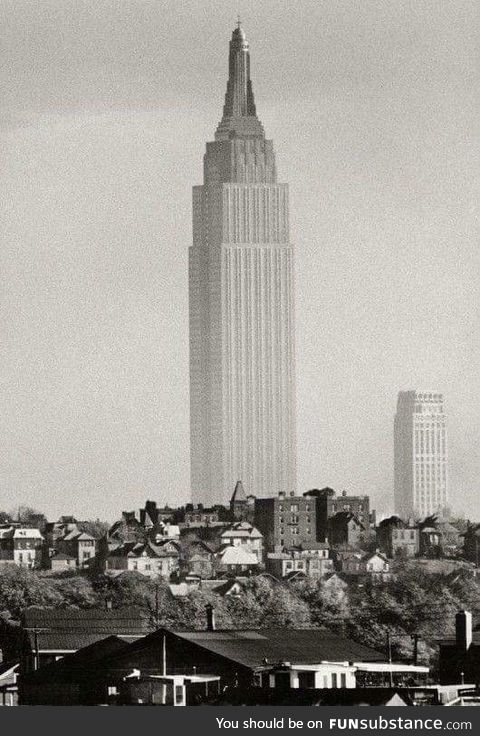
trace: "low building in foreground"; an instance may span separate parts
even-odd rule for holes
[[[459,611],[455,619],[455,639],[444,639],[439,644],[439,678],[441,684],[464,683],[471,683],[480,686],[480,631],[473,629],[472,614],[468,611]]]
[[[376,676],[379,686],[388,682],[390,687],[399,679],[425,677],[429,669],[405,664],[387,662],[381,653],[361,644],[323,630],[301,629],[215,630],[214,625],[214,612],[211,606],[208,610],[208,628],[204,630],[179,631],[162,628],[129,644],[120,644],[120,637],[108,637],[102,642],[27,675],[22,682],[21,702],[25,704],[68,704],[91,705],[121,703],[126,680],[134,675],[144,683],[159,678],[181,677],[219,683],[220,691],[233,701],[237,692],[242,698],[263,691],[275,692],[341,690],[354,689],[357,685],[358,674],[367,671],[371,683]],[[216,700],[218,689],[216,685],[204,697]],[[135,703],[144,702],[144,695],[139,695]]]
[[[92,645],[112,635],[121,637],[124,643],[133,641],[145,635],[150,629],[149,622],[144,613],[134,607],[114,609],[90,609],[86,610],[68,609],[57,609],[33,607],[24,610],[20,629],[22,637],[20,671],[22,676],[30,672],[52,663],[87,646]]]

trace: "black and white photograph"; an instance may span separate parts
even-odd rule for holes
[[[480,706],[480,433],[479,66],[480,4],[469,0],[0,0],[0,706],[275,706],[398,706],[417,707]]]

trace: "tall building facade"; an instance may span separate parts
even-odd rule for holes
[[[288,186],[278,182],[272,141],[266,139],[263,127],[257,116],[250,74],[249,44],[239,23],[230,40],[229,73],[222,119],[217,128],[214,141],[207,143],[204,159],[204,183],[193,188],[193,243],[189,254],[191,481],[193,499],[209,503],[228,501],[237,480],[242,479],[246,493],[261,496],[296,491],[294,344],[293,251],[289,238]]]
[[[423,517],[433,514],[445,515],[448,510],[447,430],[443,394],[436,391],[415,390],[399,392],[394,425],[394,488],[395,512],[403,518],[414,517]]]

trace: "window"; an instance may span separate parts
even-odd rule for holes
[[[332,688],[337,688],[338,686],[337,677],[337,673],[332,673],[331,677],[332,681]]]
[[[315,673],[311,671],[305,672],[298,672],[298,681],[300,689],[311,689],[315,688]]]
[[[145,569],[146,571],[150,571],[151,569],[151,565],[152,564],[149,563],[145,564]]]
[[[175,701],[176,705],[182,705],[184,701],[184,691],[183,686],[179,685],[175,685]]]
[[[412,530],[410,533],[410,539],[413,540],[414,540],[415,536],[415,532]]]
[[[342,688],[346,688],[346,675],[345,673],[341,673],[340,678],[341,678],[341,682],[340,687]]]
[[[297,534],[298,536],[299,532],[298,527],[294,526],[291,530],[292,535],[296,536]]]
[[[291,512],[298,512],[299,509],[298,504],[291,504],[290,509]]]

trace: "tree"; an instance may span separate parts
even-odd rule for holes
[[[0,511],[0,524],[8,524],[12,522],[12,518],[10,514],[4,511]]]
[[[60,577],[52,581],[53,588],[58,592],[62,599],[61,607],[66,608],[73,607],[71,608],[87,609],[99,606],[100,601],[98,595],[94,590],[91,582],[88,578],[81,575],[76,575],[72,576],[68,574]]]
[[[20,620],[23,609],[30,606],[38,606],[49,607],[62,605],[62,597],[51,580],[39,576],[33,571],[13,565],[9,565],[0,568],[0,611],[4,617],[16,621]]]
[[[97,519],[95,520],[89,520],[77,522],[77,526],[79,530],[88,534],[97,539],[104,537],[109,531],[110,525],[106,522]]]
[[[340,580],[334,582],[321,580],[308,580],[295,583],[293,587],[297,593],[308,605],[312,621],[316,626],[327,627],[337,630],[343,631],[345,626],[350,621],[350,606],[348,588],[344,582]]]
[[[26,526],[38,528],[41,532],[44,530],[47,523],[47,519],[43,513],[31,507],[21,504],[13,514],[17,521]]]

